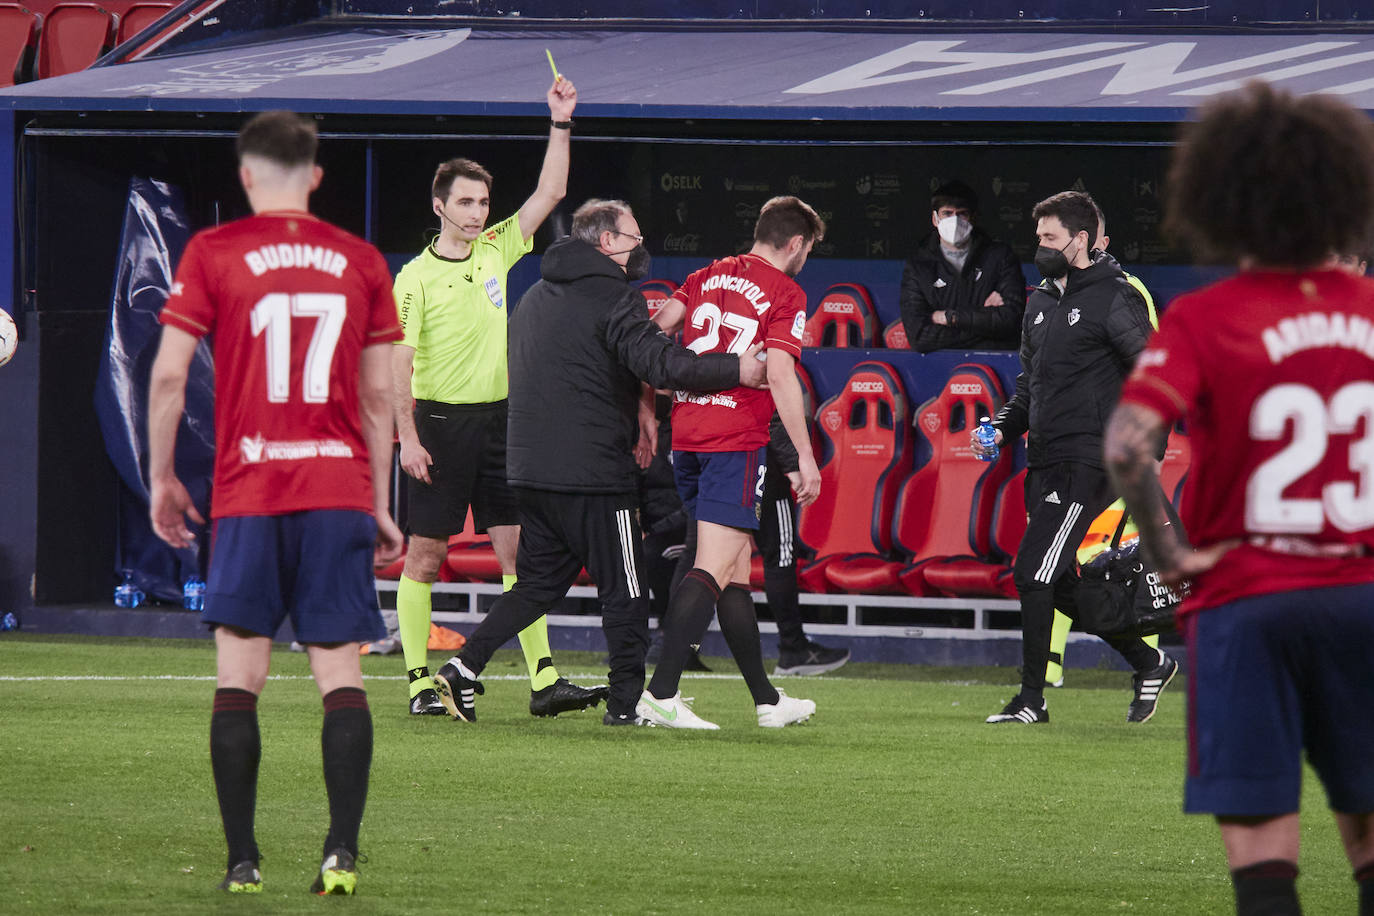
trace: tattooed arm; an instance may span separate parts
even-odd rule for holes
[[[1123,403],[1116,408],[1108,423],[1104,445],[1106,465],[1113,484],[1139,529],[1142,547],[1166,584],[1176,587],[1183,581],[1212,568],[1223,554],[1235,545],[1234,541],[1222,542],[1194,552],[1172,527],[1164,505],[1164,495],[1160,485],[1155,455],[1161,451],[1169,430],[1162,416],[1151,409],[1137,404]]]

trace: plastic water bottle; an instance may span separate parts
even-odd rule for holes
[[[980,460],[991,462],[997,459],[1000,451],[996,443],[996,430],[992,425],[989,417],[982,417],[975,433],[978,442],[984,451],[978,455]]]
[[[185,609],[195,611],[202,611],[204,607],[204,599],[206,584],[197,576],[193,575],[184,583],[183,596],[183,605]]]
[[[12,612],[4,614],[0,621],[0,631],[7,631],[18,630],[20,627],[19,621],[14,614]]]
[[[132,573],[126,570],[124,576],[124,580],[114,591],[114,603],[121,608],[136,608],[144,602],[146,595],[132,581]]]

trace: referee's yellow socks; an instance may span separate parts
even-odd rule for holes
[[[531,689],[537,691],[553,685],[558,678],[558,673],[552,662],[546,618],[542,616],[518,634],[530,677]],[[518,579],[515,575],[502,575],[503,591],[509,591]]]
[[[419,582],[402,575],[398,584],[396,601],[398,625],[405,662],[409,675],[409,694],[412,698],[421,690],[432,686],[427,666],[427,651],[432,609],[431,591],[432,584]]]

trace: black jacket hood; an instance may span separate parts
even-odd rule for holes
[[[541,276],[546,280],[565,283],[595,277],[602,277],[626,282],[627,278],[623,269],[608,256],[593,246],[580,240],[569,237],[553,243],[546,251],[540,264]]]

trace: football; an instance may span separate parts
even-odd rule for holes
[[[0,366],[7,364],[14,355],[18,341],[18,330],[15,321],[7,311],[0,309]]]

